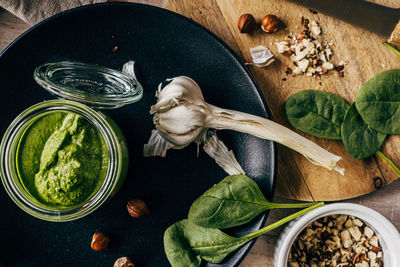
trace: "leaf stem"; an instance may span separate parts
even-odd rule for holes
[[[255,232],[249,234],[240,238],[241,239],[245,240],[246,242],[259,236],[280,226],[300,216],[305,214],[310,211],[316,208],[324,205],[324,202],[319,202],[311,206],[300,211],[290,215],[280,220],[261,229]]]
[[[388,42],[384,42],[385,47],[386,46],[391,50],[398,55],[400,55],[400,51],[389,43]]]
[[[381,152],[379,151],[377,151],[376,154],[387,163],[391,166],[396,173],[400,175],[400,169],[387,157]]]
[[[307,203],[269,203],[265,205],[269,208],[267,209],[284,208],[298,208],[309,207],[315,205],[315,203],[311,202]]]

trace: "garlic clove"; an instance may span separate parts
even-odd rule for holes
[[[204,126],[205,122],[206,116],[197,105],[186,103],[186,104],[173,107],[166,112],[156,114],[155,121],[156,125],[164,131],[170,133],[178,134],[178,135],[187,133],[195,130]]]
[[[187,102],[198,105],[204,105],[204,99],[200,88],[195,81],[188,77],[184,76],[180,76],[175,78],[166,80],[170,83],[164,87],[160,90],[162,83],[159,85],[159,89],[156,95],[157,97],[157,103],[151,107],[150,114],[154,114],[156,112],[164,112],[180,104],[180,102],[186,101]]]
[[[263,46],[258,46],[250,49],[250,53],[252,57],[252,60],[254,64],[263,64],[265,63],[274,57],[270,50],[267,47]]]

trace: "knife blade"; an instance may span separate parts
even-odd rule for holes
[[[363,28],[383,36],[388,37],[392,34],[395,28],[399,23],[400,17],[400,9],[392,8],[362,0],[288,0],[294,2],[330,16],[332,16],[347,22]]]

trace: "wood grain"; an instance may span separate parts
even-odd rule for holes
[[[7,46],[16,38],[22,33],[29,28],[29,25],[24,22],[5,10],[0,8],[0,51],[1,51]]]
[[[266,69],[250,68],[260,86],[275,120],[289,127],[287,120],[284,114],[284,104],[287,98],[294,93],[304,89],[318,89],[334,93],[345,98],[347,102],[352,103],[356,96],[359,87],[374,75],[384,70],[400,67],[400,58],[396,56],[382,44],[384,38],[338,20],[319,13],[314,15],[306,8],[289,2],[278,0],[261,1],[253,0],[244,1],[240,0],[227,1],[223,0],[216,0],[234,38],[241,51],[246,62],[250,61],[249,48],[264,44],[277,56],[277,62]],[[280,149],[277,153],[281,154],[279,164],[277,194],[290,198],[302,200],[332,200],[345,199],[362,195],[376,190],[374,183],[374,178],[381,177],[384,184],[393,182],[398,176],[382,162],[373,157],[366,160],[355,160],[349,155],[341,142],[321,139],[304,135],[333,153],[339,155],[343,158],[339,164],[346,169],[345,177],[339,174],[314,165],[309,162],[297,152]],[[290,33],[298,34],[301,30],[301,20],[302,16],[319,22],[323,31],[322,40],[334,43],[334,53],[333,62],[337,64],[342,60],[348,63],[345,68],[345,77],[339,78],[336,72],[331,72],[320,79],[304,76],[286,76],[284,72],[292,64],[288,58],[278,54],[274,43],[285,38]],[[242,13],[252,13],[258,22],[267,14],[275,14],[288,26],[285,30],[272,34],[265,34],[259,29],[250,34],[241,34],[237,29],[237,20]],[[400,164],[400,154],[396,151],[400,144],[400,138],[392,136],[386,142],[382,151],[397,164]],[[287,165],[294,160],[297,169]],[[303,183],[307,185],[300,187]],[[280,170],[285,167],[285,171]]]
[[[215,34],[236,52],[240,56],[242,55],[240,50],[236,43],[220,10],[216,2],[215,1],[203,0],[190,1],[186,0],[168,0],[166,4],[166,8],[170,10],[183,15],[187,17],[192,19],[206,28],[210,30]]]

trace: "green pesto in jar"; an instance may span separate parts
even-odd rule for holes
[[[77,114],[69,112],[52,112],[37,119],[25,132],[17,149],[17,169],[22,183],[32,196],[42,203],[53,206],[71,206],[83,203],[97,191],[106,177],[108,166],[108,155],[106,146],[100,133],[96,127],[85,118]]]

